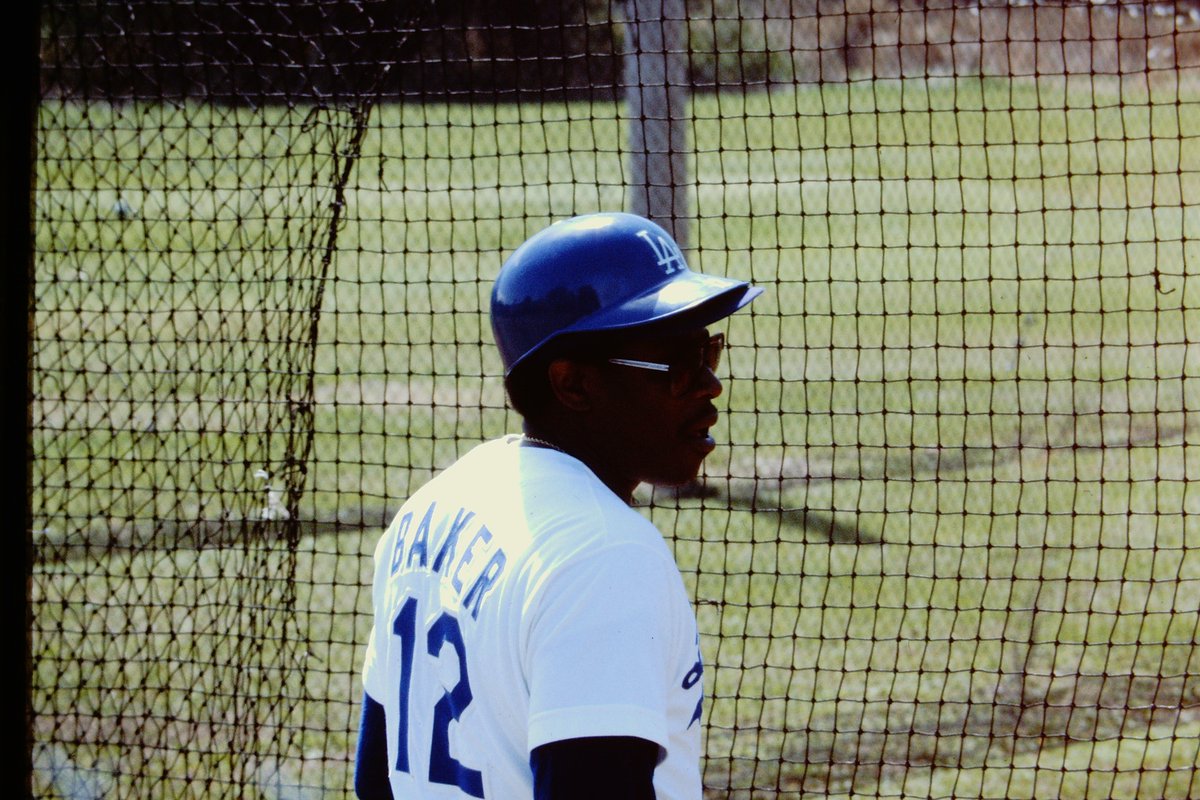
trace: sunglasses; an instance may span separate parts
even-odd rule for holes
[[[720,363],[725,343],[724,335],[719,333],[711,337],[702,344],[684,349],[672,357],[665,363],[622,358],[607,358],[610,364],[663,373],[669,377],[671,393],[677,397],[682,396],[696,385],[697,376],[705,369],[715,373]]]

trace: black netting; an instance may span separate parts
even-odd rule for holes
[[[487,292],[504,255],[555,218],[604,209],[640,210],[674,230],[697,268],[762,284],[768,292],[728,325],[730,353],[719,448],[694,486],[640,492],[644,509],[670,540],[697,606],[707,666],[705,793],[713,797],[1197,797],[1200,789],[1200,315],[1200,2],[914,2],[781,0],[447,3],[94,0],[42,3],[32,308],[33,782],[36,797],[349,797],[373,542],[406,494],[477,441],[514,430],[487,321]]]

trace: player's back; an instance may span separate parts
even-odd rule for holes
[[[367,692],[386,709],[393,793],[398,797],[530,797],[529,750],[541,739],[571,738],[578,725],[578,708],[595,708],[585,724],[603,724],[594,715],[621,714],[620,727],[642,711],[630,704],[603,711],[600,704],[611,702],[613,675],[588,676],[588,652],[622,646],[620,641],[594,641],[610,633],[595,624],[609,609],[596,607],[599,596],[619,610],[622,601],[639,602],[664,619],[643,637],[667,639],[664,652],[632,653],[630,659],[664,659],[683,675],[695,661],[694,620],[671,556],[654,527],[605,488],[581,462],[548,450],[520,446],[518,437],[482,444],[420,490],[401,508],[376,549],[375,626],[364,676]],[[666,741],[666,736],[647,718],[645,738]],[[604,696],[588,697],[592,687]],[[602,582],[616,580],[611,591]]]

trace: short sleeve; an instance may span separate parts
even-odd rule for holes
[[[529,750],[552,741],[592,736],[632,736],[655,742],[665,750],[668,742],[668,697],[678,646],[680,604],[690,613],[675,564],[651,547],[626,544],[609,547],[563,566],[535,596],[524,655],[530,693]]]

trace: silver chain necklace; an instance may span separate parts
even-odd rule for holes
[[[522,434],[523,440],[532,444],[557,451],[566,454],[566,451],[557,445],[549,441],[526,434]]]

